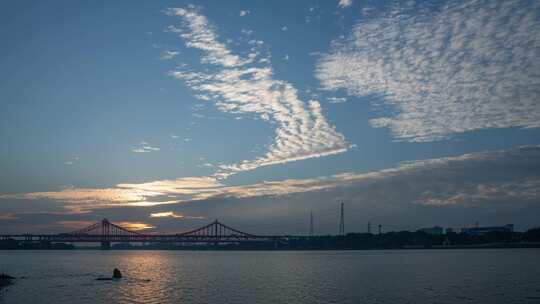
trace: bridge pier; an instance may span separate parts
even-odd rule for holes
[[[101,250],[109,250],[111,249],[111,245],[110,241],[102,241],[101,244]]]

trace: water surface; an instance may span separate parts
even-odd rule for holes
[[[280,303],[509,303],[540,303],[540,249],[481,249],[477,250],[399,250],[377,251],[82,251],[0,251],[0,270],[21,278],[15,284],[0,291],[0,303],[49,303]],[[95,281],[96,276],[110,275],[115,267],[121,269],[125,277],[117,281]]]

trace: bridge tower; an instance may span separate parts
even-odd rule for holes
[[[101,249],[104,250],[108,250],[111,248],[111,244],[109,239],[110,225],[109,221],[105,218],[101,221]]]

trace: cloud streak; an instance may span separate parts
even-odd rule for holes
[[[132,149],[132,152],[137,153],[146,153],[160,151],[160,148],[158,147],[153,146],[145,142],[141,142],[140,144]]]
[[[393,168],[364,173],[346,173],[330,176],[306,179],[293,179],[278,181],[267,181],[249,185],[227,186],[212,177],[192,177],[133,184],[119,184],[115,187],[103,189],[89,189],[73,188],[55,192],[43,192],[1,195],[0,200],[11,199],[32,200],[43,199],[63,202],[68,210],[78,212],[104,208],[129,207],[147,207],[163,205],[174,205],[221,199],[244,199],[262,197],[284,198],[295,194],[328,192],[345,196],[349,193],[356,193],[349,200],[358,201],[370,199],[377,203],[402,203],[407,200],[412,204],[427,206],[446,206],[451,205],[472,206],[500,201],[507,203],[519,201],[538,202],[540,195],[540,146],[523,146],[514,149],[467,154],[457,156],[408,162],[402,163]],[[171,214],[162,213],[154,217],[164,216],[175,217]],[[14,213],[8,216],[14,218],[18,215]]]
[[[169,60],[175,58],[179,53],[178,51],[174,51],[166,50],[161,53],[160,59],[165,60]]]
[[[274,142],[268,146],[268,153],[253,160],[245,160],[234,164],[222,165],[216,175],[220,179],[238,172],[252,170],[262,166],[281,164],[293,161],[330,155],[347,151],[351,146],[339,132],[329,124],[323,115],[319,102],[314,100],[306,102],[299,99],[297,91],[290,83],[274,78],[269,58],[261,58],[257,49],[263,42],[252,39],[250,52],[246,58],[233,54],[224,43],[219,42],[218,36],[207,18],[193,9],[174,8],[168,11],[169,15],[180,17],[182,27],[170,26],[168,30],[179,34],[187,46],[202,51],[201,62],[212,68],[211,72],[197,72],[184,69],[175,70],[170,73],[173,77],[183,80],[190,88],[196,91],[201,99],[214,101],[220,111],[235,114],[254,114],[264,120],[274,123],[276,127]]]
[[[450,1],[438,8],[428,8],[426,4],[396,2],[390,12],[375,14],[358,22],[348,38],[334,42],[331,52],[321,57],[316,70],[316,75],[325,90],[345,89],[350,95],[364,96],[379,95],[389,111],[370,121],[373,127],[390,129],[394,137],[400,140],[419,142],[439,140],[455,134],[478,129],[515,127],[532,128],[540,127],[540,63],[540,21],[538,15],[540,4],[536,1]]]
[[[165,211],[163,212],[159,212],[151,213],[150,216],[152,218],[165,218],[184,219],[204,219],[204,217],[198,216],[189,216],[179,213],[171,211]]]

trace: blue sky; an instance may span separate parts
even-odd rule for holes
[[[202,1],[105,2],[60,1],[8,2],[1,4],[0,59],[3,75],[0,85],[0,225],[1,229],[65,231],[107,216],[116,221],[162,231],[177,231],[214,219],[264,232],[304,233],[310,210],[314,211],[320,233],[333,233],[336,227],[337,203],[345,201],[351,231],[363,230],[367,221],[384,224],[389,229],[414,229],[426,225],[467,226],[477,221],[488,224],[515,223],[521,230],[540,224],[530,213],[539,212],[540,173],[540,90],[540,7],[536,1],[341,1]]]

